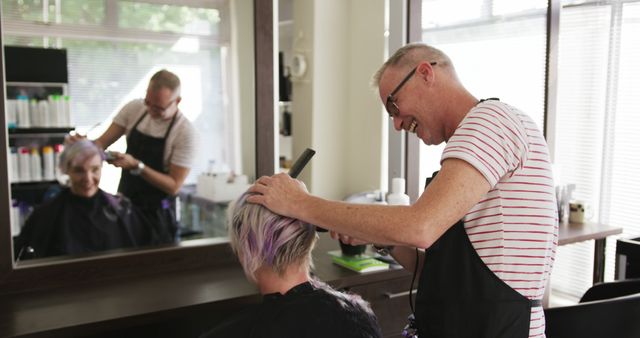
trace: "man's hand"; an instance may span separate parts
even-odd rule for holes
[[[334,231],[330,231],[330,235],[332,239],[336,240],[340,240],[342,243],[352,245],[354,246],[357,245],[369,244],[369,242],[365,241],[352,237],[338,233]]]
[[[255,194],[248,197],[247,201],[251,203],[261,204],[269,209],[273,212],[282,215],[293,218],[300,218],[300,206],[305,199],[309,196],[306,187],[303,182],[292,178],[288,174],[281,173],[273,176],[264,176],[260,178],[250,187],[248,191]]]
[[[128,170],[136,169],[138,165],[139,160],[135,158],[131,155],[126,153],[122,153],[114,151],[110,152],[113,157],[113,159],[106,161],[109,163],[117,167]]]
[[[66,135],[65,134],[64,141],[64,145],[67,146],[73,144],[78,141],[82,140],[87,139],[87,136],[86,135],[82,135],[74,132]]]

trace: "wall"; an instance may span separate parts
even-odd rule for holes
[[[234,168],[241,168],[241,174],[255,175],[255,79],[255,68],[254,35],[253,0],[237,0],[230,3],[231,15],[236,19],[231,21],[233,26],[231,30],[232,47],[230,51],[233,69],[231,73],[238,79],[236,88],[232,88],[239,95],[231,96],[236,99],[230,103],[234,112],[233,116],[238,119],[233,122],[236,138],[236,146],[242,157],[234,162]]]
[[[308,146],[318,151],[309,168],[304,171],[300,178],[305,181],[311,192],[324,198],[341,199],[354,192],[382,188],[383,167],[386,163],[386,145],[382,137],[386,123],[378,95],[370,86],[371,77],[384,60],[384,0],[295,0],[293,4],[294,19],[293,38],[293,51],[306,55],[308,68],[306,75],[293,83],[293,150],[294,158]]]

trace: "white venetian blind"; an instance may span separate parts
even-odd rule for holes
[[[544,115],[545,66],[546,58],[546,20],[547,0],[512,1],[504,0],[422,0],[422,41],[441,49],[450,56],[462,82],[471,93],[478,98],[498,97],[503,101],[520,109],[531,116],[542,130]],[[420,192],[426,178],[439,168],[440,155],[443,149],[443,145],[435,147],[420,144]]]
[[[640,179],[636,176],[640,168],[637,147],[639,140],[640,117],[637,107],[638,88],[640,88],[640,66],[637,62],[640,56],[640,4],[636,2],[612,1],[600,1],[591,3],[564,1],[560,18],[558,87],[558,101],[556,123],[555,163],[561,170],[558,178],[564,183],[575,183],[577,187],[573,198],[587,201],[595,212],[592,220],[624,228],[624,237],[640,235],[640,225],[636,221],[640,216],[639,199]],[[559,247],[551,280],[552,291],[578,299],[592,283],[593,261],[593,242]],[[613,279],[615,252],[615,238],[610,238],[608,242],[605,280]]]

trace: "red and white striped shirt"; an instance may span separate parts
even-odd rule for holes
[[[473,246],[484,263],[504,282],[523,295],[531,299],[542,299],[553,263],[558,241],[557,208],[548,147],[542,134],[531,118],[517,109],[499,101],[489,100],[476,105],[465,117],[449,140],[443,152],[442,159],[455,158],[468,162],[484,175],[492,188],[464,217],[465,229]],[[532,308],[529,337],[544,337],[545,323],[542,307]]]

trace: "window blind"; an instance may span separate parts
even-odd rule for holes
[[[636,177],[640,166],[636,148],[640,137],[637,131],[640,121],[635,103],[640,82],[640,67],[636,61],[640,55],[640,43],[637,38],[640,27],[640,4],[636,2],[606,1],[579,3],[564,0],[561,11],[559,45],[558,98],[556,125],[555,163],[561,169],[559,177],[563,183],[576,183],[574,198],[587,201],[594,211],[593,221],[624,227],[623,237],[640,235],[640,225],[636,221],[640,215],[637,192],[640,187],[640,179]],[[583,243],[559,248],[551,281],[552,290],[569,296],[577,300],[592,283],[593,259],[593,243]],[[608,239],[605,280],[612,280],[615,260],[615,237]]]
[[[541,129],[544,122],[544,102],[546,47],[546,0],[511,1],[461,0],[422,0],[422,41],[442,50],[449,55],[463,84],[476,98],[498,97],[503,101],[520,109],[531,116]],[[435,147],[420,144],[420,182],[424,182],[426,178],[439,168],[440,155],[443,149],[443,145]],[[420,192],[424,189],[421,183]]]

